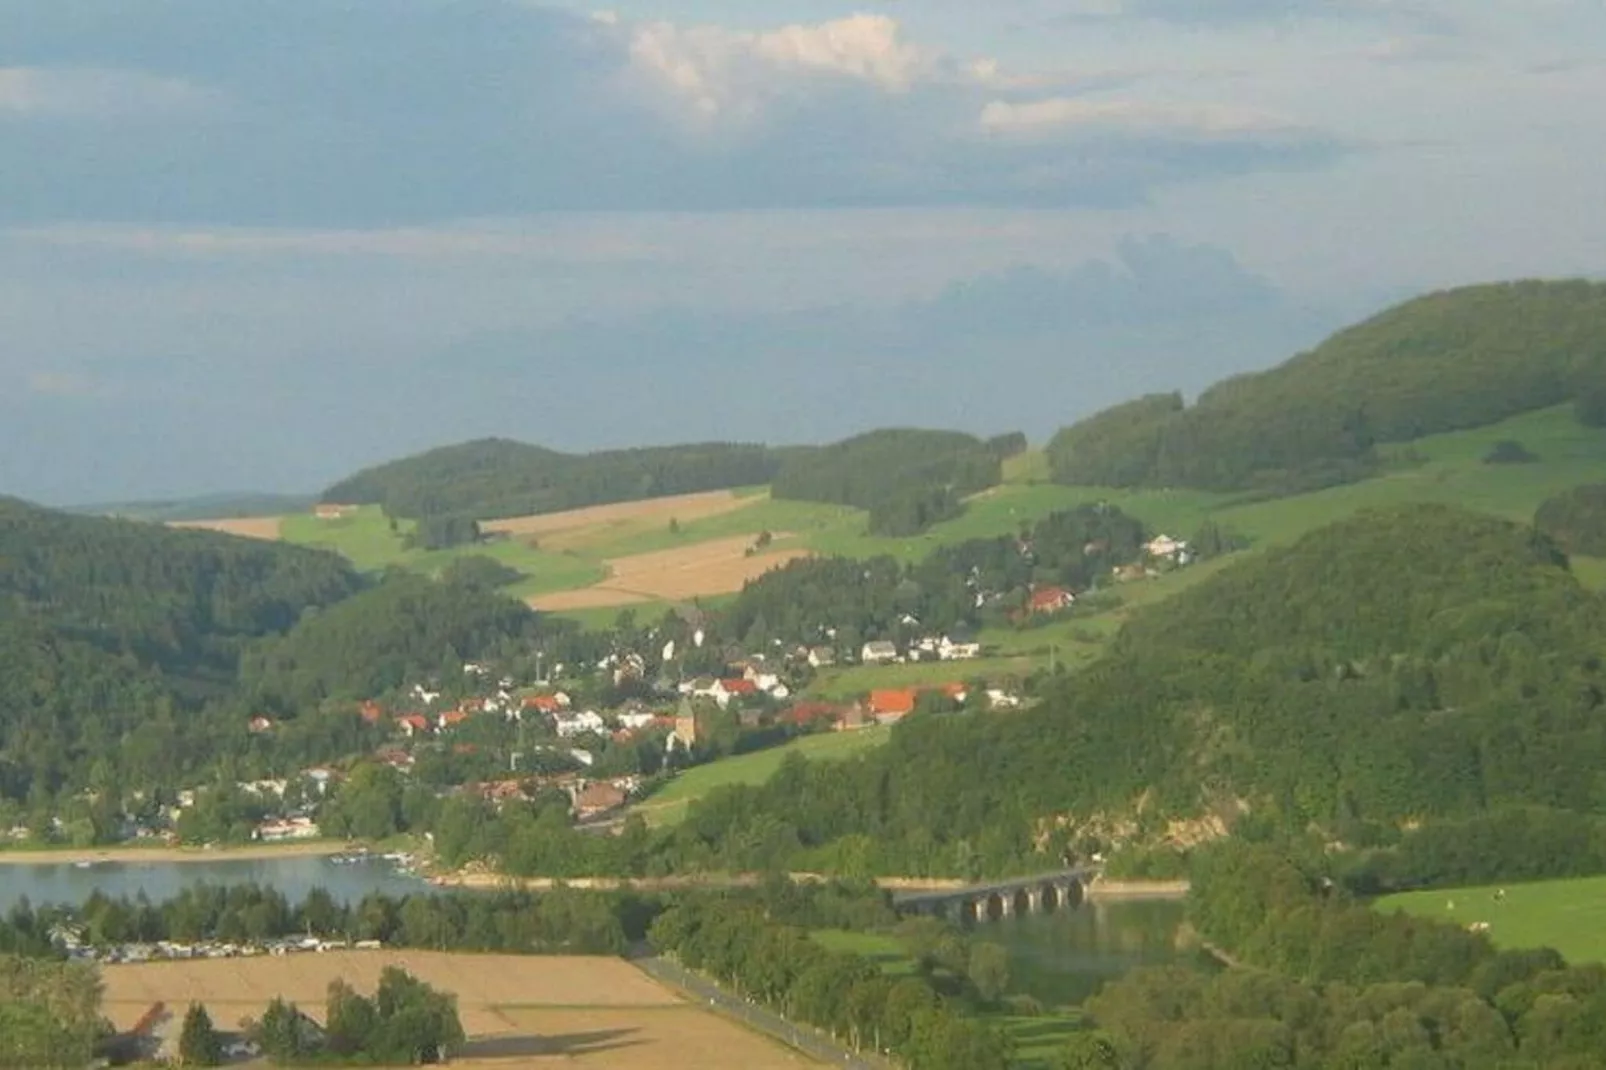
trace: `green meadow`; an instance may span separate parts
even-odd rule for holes
[[[1606,480],[1606,431],[1582,428],[1565,407],[1530,413],[1481,429],[1434,436],[1384,450],[1385,470],[1368,480],[1290,497],[1262,500],[1199,491],[1060,486],[1048,482],[1047,457],[1037,449],[1008,460],[1003,484],[971,498],[963,515],[912,538],[883,538],[867,534],[865,512],[843,506],[772,499],[764,486],[737,490],[749,503],[726,513],[678,522],[675,532],[659,518],[602,523],[592,531],[566,533],[561,553],[517,537],[432,553],[405,548],[406,521],[393,528],[377,507],[364,507],[339,520],[319,520],[308,514],[284,516],[281,531],[287,541],[334,550],[368,572],[394,565],[434,573],[459,556],[483,553],[524,574],[508,593],[522,598],[587,586],[606,578],[608,560],[769,530],[777,536],[775,545],[851,557],[888,555],[905,562],[917,561],[942,545],[1009,534],[1056,511],[1104,501],[1141,519],[1153,531],[1187,538],[1209,519],[1250,539],[1253,551],[1285,543],[1360,510],[1429,501],[1442,502],[1527,522],[1544,499],[1578,484]],[[965,674],[1016,674],[1052,664],[1087,661],[1133,609],[1159,601],[1205,579],[1228,562],[1218,561],[1116,589],[1120,604],[1039,630],[994,629],[981,636],[993,657],[961,668]],[[949,666],[901,666],[825,673],[817,693],[843,696],[876,687],[940,682],[955,675]],[[1518,440],[1539,459],[1527,465],[1489,465],[1482,460],[1496,441]],[[1574,568],[1582,583],[1606,591],[1606,560],[1578,559]],[[611,626],[622,606],[562,613],[597,629]],[[642,620],[660,617],[671,604],[657,601],[631,607]],[[711,607],[726,597],[702,600]]]
[[[508,590],[518,598],[591,585],[606,577],[606,567],[600,562],[581,555],[544,551],[516,537],[438,551],[407,548],[404,539],[413,526],[410,521],[399,521],[394,528],[377,506],[364,506],[344,518],[322,520],[308,514],[285,516],[281,522],[281,538],[292,543],[334,551],[348,558],[359,570],[370,571],[396,566],[436,575],[456,558],[468,556],[487,556],[523,574],[524,578]]]
[[[1466,926],[1486,922],[1490,939],[1501,949],[1552,947],[1561,953],[1572,964],[1606,962],[1606,876],[1404,893],[1379,898],[1373,906],[1384,912],[1398,911]],[[1503,887],[1506,893],[1504,901],[1496,901],[1495,892]]]
[[[632,812],[641,813],[652,826],[675,824],[684,818],[691,802],[717,788],[733,784],[760,784],[767,780],[790,754],[798,753],[812,760],[828,761],[849,758],[884,744],[890,736],[890,728],[871,727],[851,732],[830,732],[804,736],[787,744],[694,767],[677,775],[660,789],[632,808]]]

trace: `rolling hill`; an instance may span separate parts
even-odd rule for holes
[[[1606,283],[1529,281],[1472,287],[1424,296],[1384,312],[1269,371],[1232,378],[1207,389],[1191,407],[1177,394],[1155,394],[1112,408],[1062,430],[1048,446],[1054,477],[1062,483],[1284,493],[1355,480],[1378,470],[1377,446],[1485,425],[1536,409],[1577,401],[1580,418],[1593,420],[1594,398],[1606,380]]]
[[[204,532],[174,531],[154,524],[78,516],[36,507],[13,499],[0,499],[0,677],[8,682],[0,692],[0,794],[21,797],[37,777],[52,791],[62,782],[83,782],[85,754],[104,753],[138,736],[125,753],[168,764],[200,747],[172,749],[206,705],[230,693],[241,652],[251,642],[292,629],[307,609],[331,605],[353,596],[362,586],[355,569],[335,555]]]

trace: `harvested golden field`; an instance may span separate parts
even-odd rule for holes
[[[529,601],[535,608],[552,611],[622,605],[651,600],[671,600],[738,592],[745,583],[792,560],[809,554],[808,550],[794,547],[768,550],[749,556],[747,552],[757,533],[701,542],[693,545],[617,558],[607,562],[609,578],[591,587],[536,596]],[[787,538],[786,533],[775,533],[776,540]]]
[[[595,506],[576,510],[484,522],[481,527],[487,532],[539,537],[543,548],[553,550],[571,549],[599,539],[643,528],[665,526],[671,518],[685,523],[742,509],[764,499],[755,497],[739,497],[730,490],[722,490]]]
[[[321,1020],[328,983],[338,978],[371,993],[384,966],[397,965],[457,997],[461,1019],[471,1040],[452,1065],[507,1070],[576,1066],[592,1070],[775,1070],[816,1064],[810,1060],[682,999],[621,959],[597,957],[549,957],[458,954],[403,950],[387,950],[111,965],[101,970],[105,986],[104,1012],[119,1029],[129,1028],[158,1000],[179,1014],[192,1001],[203,1003],[221,1028],[234,1029],[243,1018],[259,1016],[272,997],[283,997]]]
[[[508,1035],[475,1038],[453,1065],[507,1070],[576,1065],[592,1070],[777,1070],[820,1065],[813,1060],[699,1008],[684,1003],[673,1007],[632,1010],[600,1009],[509,1008],[504,1011],[511,1028]]]
[[[258,518],[242,518],[171,522],[168,526],[181,529],[206,530],[242,537],[273,541],[281,538],[281,517],[262,517]]]

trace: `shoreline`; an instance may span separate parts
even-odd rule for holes
[[[159,864],[174,864],[228,861],[257,861],[284,858],[325,857],[345,853],[353,846],[342,841],[319,839],[311,841],[214,847],[159,845],[118,845],[84,848],[46,848],[0,849],[0,868],[8,866],[64,865],[141,862]]]

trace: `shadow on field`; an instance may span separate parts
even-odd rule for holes
[[[462,1057],[483,1060],[509,1059],[559,1055],[577,1056],[632,1047],[647,1043],[643,1040],[625,1039],[640,1031],[634,1028],[621,1028],[567,1034],[494,1037],[470,1042],[464,1045],[460,1053]]]

